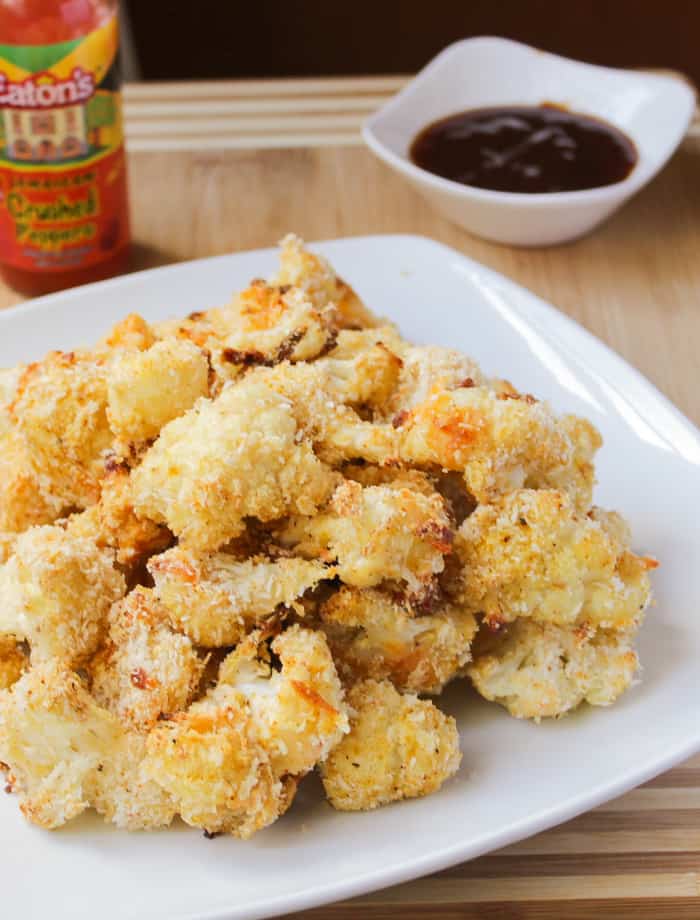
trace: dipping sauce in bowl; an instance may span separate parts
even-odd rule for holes
[[[430,124],[415,137],[410,148],[410,158],[418,166],[436,175],[467,185],[497,191],[521,193],[546,193],[576,191],[610,185],[627,179],[639,158],[634,142],[620,130],[607,122],[549,103],[538,106],[512,106],[477,109],[457,113]]]

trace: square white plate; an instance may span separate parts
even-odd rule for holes
[[[255,918],[283,913],[362,893],[449,866],[548,828],[623,792],[700,750],[700,434],[653,386],[582,328],[512,282],[435,242],[409,235],[338,240],[318,246],[375,310],[397,321],[408,338],[458,347],[477,358],[487,372],[509,377],[515,385],[550,399],[557,410],[584,413],[599,427],[606,441],[599,457],[597,502],[624,511],[633,526],[636,549],[656,555],[663,562],[654,579],[658,601],[640,635],[643,680],[610,709],[585,709],[561,721],[537,725],[515,721],[497,706],[476,700],[463,681],[452,685],[442,704],[458,718],[465,758],[460,773],[436,795],[365,814],[337,814],[324,802],[313,777],[306,780],[290,814],[246,843],[223,837],[211,841],[181,824],[162,832],[127,835],[86,816],[59,832],[46,833],[24,823],[12,795],[0,799],[1,898],[3,916],[86,920]],[[126,312],[136,311],[153,320],[225,302],[233,290],[274,268],[273,250],[219,257],[151,271],[51,296],[0,315],[0,366],[39,357],[48,350],[93,341]]]

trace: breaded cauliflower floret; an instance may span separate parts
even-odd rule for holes
[[[205,664],[195,650],[190,639],[171,629],[167,610],[160,604],[152,590],[137,587],[122,600],[114,604],[109,614],[109,633],[105,645],[90,662],[91,691],[96,701],[118,717],[128,728],[143,732],[148,731],[164,714],[168,716],[186,708],[197,690]]]
[[[96,704],[75,673],[65,670],[58,660],[35,665],[9,690],[0,693],[0,760],[9,766],[9,786],[20,795],[20,808],[29,821],[47,829],[59,827],[92,805],[109,820],[128,829],[157,827],[169,824],[175,811],[160,787],[140,776],[140,764],[144,751],[144,741],[127,734],[114,716]]]
[[[352,688],[347,697],[352,711],[350,732],[332,752],[320,768],[326,795],[335,809],[350,811],[369,810],[394,801],[427,795],[437,790],[459,767],[461,760],[457,727],[454,719],[442,713],[432,702],[420,700],[412,694],[400,695],[388,681],[366,680]]]
[[[181,340],[160,341],[145,351],[132,351],[111,362],[107,378],[107,418],[116,439],[116,449],[121,456],[130,457],[137,455],[141,448],[156,437],[165,424],[189,410],[199,398],[208,395],[208,362],[202,351],[190,342]]]
[[[110,446],[113,436],[107,421],[106,357],[84,353],[53,352],[42,361],[28,366],[22,375],[17,395],[11,407],[12,416],[24,438],[34,467],[49,483],[51,495],[58,501],[81,509],[98,501],[101,478],[104,472],[104,455]]]
[[[470,645],[478,627],[474,616],[455,607],[448,607],[437,613],[417,617],[386,594],[375,589],[360,590],[344,587],[320,605],[319,616],[340,674],[348,683],[369,677],[379,680],[388,679],[401,691],[438,694],[470,659]]]
[[[79,664],[95,651],[104,634],[106,616],[111,604],[125,593],[124,577],[114,568],[111,554],[97,548],[91,540],[72,536],[58,526],[33,527],[18,538],[13,556],[0,568],[0,633],[27,640],[30,644],[32,662],[51,659],[74,665]]]
[[[10,422],[5,431],[0,434],[0,562],[4,561],[9,555],[18,535],[31,526],[52,523],[60,514],[64,504],[52,496],[46,489],[46,484],[35,469],[21,433]]]
[[[289,513],[312,514],[328,496],[336,480],[335,475],[317,459],[309,442],[301,437],[290,401],[261,383],[246,380],[228,387],[214,400],[202,400],[189,412],[165,426],[156,442],[132,474],[136,513],[165,524],[187,545],[200,549],[216,549],[242,532],[248,515],[267,522]]]
[[[146,738],[147,753],[143,763],[144,774],[163,789],[175,804],[177,811],[186,823],[211,833],[228,833],[244,839],[273,822],[288,809],[296,791],[297,781],[294,777],[275,777],[266,750],[259,738],[244,695],[224,685],[171,720],[159,723]]]
[[[131,478],[127,467],[108,458],[106,475],[102,481],[101,496],[99,502],[79,514],[71,515],[65,525],[68,534],[93,540],[96,546],[114,551],[118,563],[127,568],[135,566],[152,554],[164,550],[172,541],[172,534],[163,526],[147,519],[137,517],[134,510]]]
[[[469,610],[484,613],[487,623],[496,628],[523,616],[564,626],[588,624],[597,627],[626,629],[639,623],[651,597],[647,570],[656,563],[631,553],[617,515],[612,516],[594,510],[585,517],[577,514],[570,498],[563,492],[547,490],[518,490],[489,505],[482,505],[466,520],[458,532],[455,549],[464,566],[461,598]]]
[[[393,353],[381,346],[371,352],[348,360],[320,359],[310,364],[289,365],[285,363],[274,368],[256,370],[250,379],[266,384],[290,401],[298,423],[315,445],[320,455],[331,464],[358,458],[381,464],[393,459],[398,455],[399,437],[391,424],[375,424],[362,418],[352,406],[359,403],[372,405],[384,398],[385,392],[392,387],[396,375],[397,359]]]
[[[451,391],[439,391],[412,409],[402,421],[401,458],[411,463],[437,465],[446,470],[463,470],[468,489],[479,502],[490,502],[502,494],[522,487],[543,488],[554,486],[569,493],[579,507],[586,511],[589,507],[593,478],[591,459],[594,451],[600,446],[600,437],[589,423],[569,417],[557,419],[546,404],[538,402],[531,397],[496,392],[485,386],[465,386]]]
[[[274,561],[261,557],[240,560],[224,553],[200,554],[178,545],[163,554],[151,558],[147,568],[153,577],[158,595],[168,612],[173,625],[197,643],[208,647],[234,645],[259,622],[274,613],[278,606],[293,607],[296,599],[323,579],[333,577],[333,572],[321,562],[294,558],[281,558]]]
[[[20,678],[26,667],[27,663],[26,656],[16,641],[12,638],[0,636],[0,691],[10,687]]]
[[[335,338],[335,312],[332,305],[316,306],[301,288],[289,285],[271,286],[257,279],[246,289],[237,295],[229,306],[217,311],[216,318],[223,334],[220,340],[223,349],[222,360],[243,366],[270,365],[286,360],[294,362],[309,360],[320,354]]]
[[[280,661],[280,671],[274,668],[261,641],[261,633],[254,633],[223,661],[218,679],[243,693],[247,700],[260,737],[268,752],[274,770],[278,775],[287,774],[300,775],[307,772],[326,757],[348,729],[348,723],[343,691],[326,639],[322,633],[294,625],[277,636],[271,643],[270,648]]]
[[[219,681],[206,697],[170,721],[159,723],[149,736],[144,772],[171,794],[184,821],[211,832],[225,832],[245,838],[276,820],[291,805],[300,773],[307,772],[339,739],[348,726],[340,686],[323,636],[295,627],[278,637],[272,647],[281,660],[281,672],[275,671],[265,648],[258,648],[263,636],[254,633],[222,663]]]
[[[432,394],[465,386],[480,386],[485,382],[479,366],[469,357],[457,351],[439,346],[410,346],[401,352],[402,367],[397,387],[383,410],[385,417],[394,418],[400,413],[405,413],[429,399]]]
[[[443,499],[436,492],[429,496],[406,487],[396,488],[386,485],[363,488],[358,482],[346,480],[335,491],[328,511],[322,512],[312,518],[293,517],[282,529],[280,535],[283,543],[294,547],[300,555],[332,561],[337,560],[337,574],[345,583],[358,587],[372,587],[387,579],[405,581],[411,591],[420,593],[444,567],[444,556],[451,551],[453,532]]]
[[[638,660],[633,645],[633,631],[589,630],[582,628],[562,627],[521,618],[499,633],[489,634],[487,629],[480,632],[473,648],[473,661],[467,668],[467,673],[479,693],[487,699],[502,704],[515,718],[543,718],[563,715],[585,701],[592,705],[605,706],[615,701],[632,683],[638,668]]]
[[[293,234],[288,234],[281,242],[280,265],[279,271],[270,279],[270,284],[285,285],[289,284],[301,288],[318,308],[322,308],[331,303],[335,306],[341,327],[348,328],[372,327],[377,324],[377,319],[362,302],[352,288],[339,278],[328,262],[322,257],[307,250],[302,240]]]

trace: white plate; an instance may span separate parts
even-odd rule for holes
[[[127,835],[86,816],[59,832],[47,833],[24,824],[12,795],[0,799],[1,898],[3,916],[69,918],[73,920],[256,918],[305,908],[406,880],[468,859],[548,828],[625,791],[700,750],[700,528],[700,436],[697,430],[635,371],[583,329],[515,284],[453,251],[431,241],[409,235],[344,239],[319,246],[373,308],[397,321],[410,339],[459,347],[476,357],[487,371],[509,377],[519,387],[549,398],[557,409],[587,414],[603,432],[597,500],[622,510],[632,523],[638,549],[659,556],[663,566],[654,577],[658,601],[640,635],[644,678],[611,709],[586,709],[562,721],[538,726],[509,718],[499,707],[474,699],[463,681],[451,687],[443,704],[458,717],[464,754],[462,771],[435,796],[363,814],[337,814],[323,801],[314,778],[307,780],[290,814],[246,843],[224,838],[206,841],[200,832],[179,825],[167,831]],[[0,366],[41,356],[48,348],[71,347],[95,339],[128,310],[156,319],[220,303],[236,288],[272,269],[276,257],[268,250],[215,258],[143,273],[61,294],[0,314]]]

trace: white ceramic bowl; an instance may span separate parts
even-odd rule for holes
[[[695,109],[695,93],[683,78],[599,67],[571,60],[505,39],[482,37],[462,40],[441,51],[400,93],[368,119],[363,130],[364,141],[379,158],[403,175],[448,218],[475,234],[502,243],[531,246],[561,243],[587,233],[618,208],[658,172],[681,142]],[[599,117],[622,129],[637,145],[639,160],[627,179],[612,185],[582,191],[539,194],[504,193],[472,187],[433,175],[409,161],[409,148],[416,134],[429,123],[462,110],[510,104],[538,105],[544,102],[560,103],[578,112]]]

